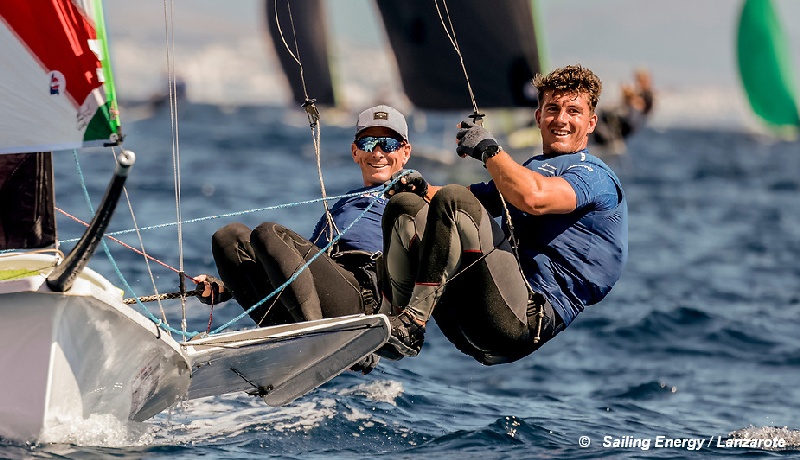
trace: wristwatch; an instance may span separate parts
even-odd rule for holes
[[[499,153],[502,149],[502,147],[498,145],[492,145],[484,149],[482,156],[482,160],[485,166],[485,164],[488,159],[493,157]]]

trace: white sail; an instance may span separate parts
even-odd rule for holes
[[[31,0],[0,3],[0,82],[0,111],[3,115],[3,122],[0,126],[0,153],[61,150],[101,144],[115,138],[118,128],[116,104],[113,98],[113,82],[109,77],[106,41],[94,15],[98,10],[89,1],[61,2]]]

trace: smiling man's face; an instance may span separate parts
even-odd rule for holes
[[[410,157],[411,147],[407,142],[403,142],[399,149],[392,152],[385,152],[379,145],[374,147],[371,153],[359,149],[355,143],[352,144],[351,149],[354,162],[361,168],[364,185],[369,186],[382,184],[391,178],[392,174],[402,169]],[[398,139],[402,137],[390,129],[385,127],[370,127],[359,133],[359,138],[370,137],[392,137]]]
[[[546,92],[535,114],[537,122],[541,132],[543,143],[543,153],[549,154],[573,153],[586,148],[588,141],[588,135],[594,131],[597,123],[597,116],[592,110],[586,94],[569,91],[560,92],[551,90]]]

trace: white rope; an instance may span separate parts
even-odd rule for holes
[[[281,39],[287,51],[299,66],[301,82],[305,99],[303,106],[305,108],[311,129],[316,160],[322,200],[328,226],[328,242],[334,237],[334,233],[341,234],[334,222],[329,207],[327,196],[321,165],[321,133],[319,121],[320,119],[318,110],[314,104],[315,100],[309,97],[304,77],[304,70],[297,41],[297,36],[292,14],[289,0],[287,0],[286,4],[293,35],[294,53],[287,42],[280,24],[278,12],[277,0],[274,0],[275,20],[277,29]]]
[[[129,194],[128,195],[127,187],[123,186],[123,191],[131,218],[133,222],[133,227],[139,241],[139,247],[145,262],[147,272],[149,276],[156,296],[159,296],[158,301],[159,308],[162,316],[162,321],[168,325],[168,322],[165,310],[161,300],[155,279],[145,247],[140,229],[136,217]],[[112,153],[114,150],[112,146]],[[116,152],[114,152],[115,156],[116,158]]]
[[[169,102],[172,133],[172,153],[175,196],[176,220],[178,224],[177,231],[179,258],[180,285],[183,286],[184,261],[181,207],[181,187],[180,164],[179,132],[178,125],[177,88],[174,70],[175,66],[174,61],[175,48],[174,31],[174,7],[173,0],[169,0],[169,9],[167,5],[167,0],[164,0],[165,38],[168,80]],[[182,324],[181,329],[185,334],[187,326],[185,298],[181,296]]]
[[[442,25],[451,43],[459,58],[460,64],[466,80],[468,90],[474,110],[474,115],[479,115],[479,111],[471,85],[468,73],[466,69],[461,51],[457,40],[455,31],[449,13],[446,0],[441,0],[445,11],[444,17],[439,6],[439,0],[433,0]],[[445,17],[446,15],[447,25],[445,22]],[[478,120],[476,117],[476,123]]]

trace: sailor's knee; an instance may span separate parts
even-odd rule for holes
[[[256,227],[250,235],[250,243],[256,251],[269,252],[271,247],[282,247],[286,245],[305,246],[313,244],[292,230],[278,223],[272,222],[263,222]]]
[[[413,213],[424,205],[424,200],[419,196],[413,193],[398,193],[389,200],[386,206],[386,210],[393,210],[397,209],[405,212],[409,212]]]
[[[468,188],[462,185],[458,184],[448,184],[440,188],[434,196],[433,200],[462,200],[471,196],[474,197],[471,193]]]
[[[413,193],[399,193],[391,198],[386,205],[382,218],[384,229],[390,228],[395,220],[402,215],[408,215],[415,216],[426,203],[421,197]]]
[[[465,212],[476,222],[480,222],[481,214],[481,204],[468,188],[462,185],[456,184],[451,184],[442,187],[433,197],[430,204],[431,209],[435,212],[448,212],[452,214],[457,210]]]
[[[226,247],[237,244],[241,241],[248,241],[251,230],[247,226],[239,222],[235,222],[226,225],[216,231],[212,236],[212,248],[219,248]]]
[[[286,230],[286,227],[280,224],[273,222],[263,222],[253,229],[252,234],[256,235],[271,234],[276,234]]]

